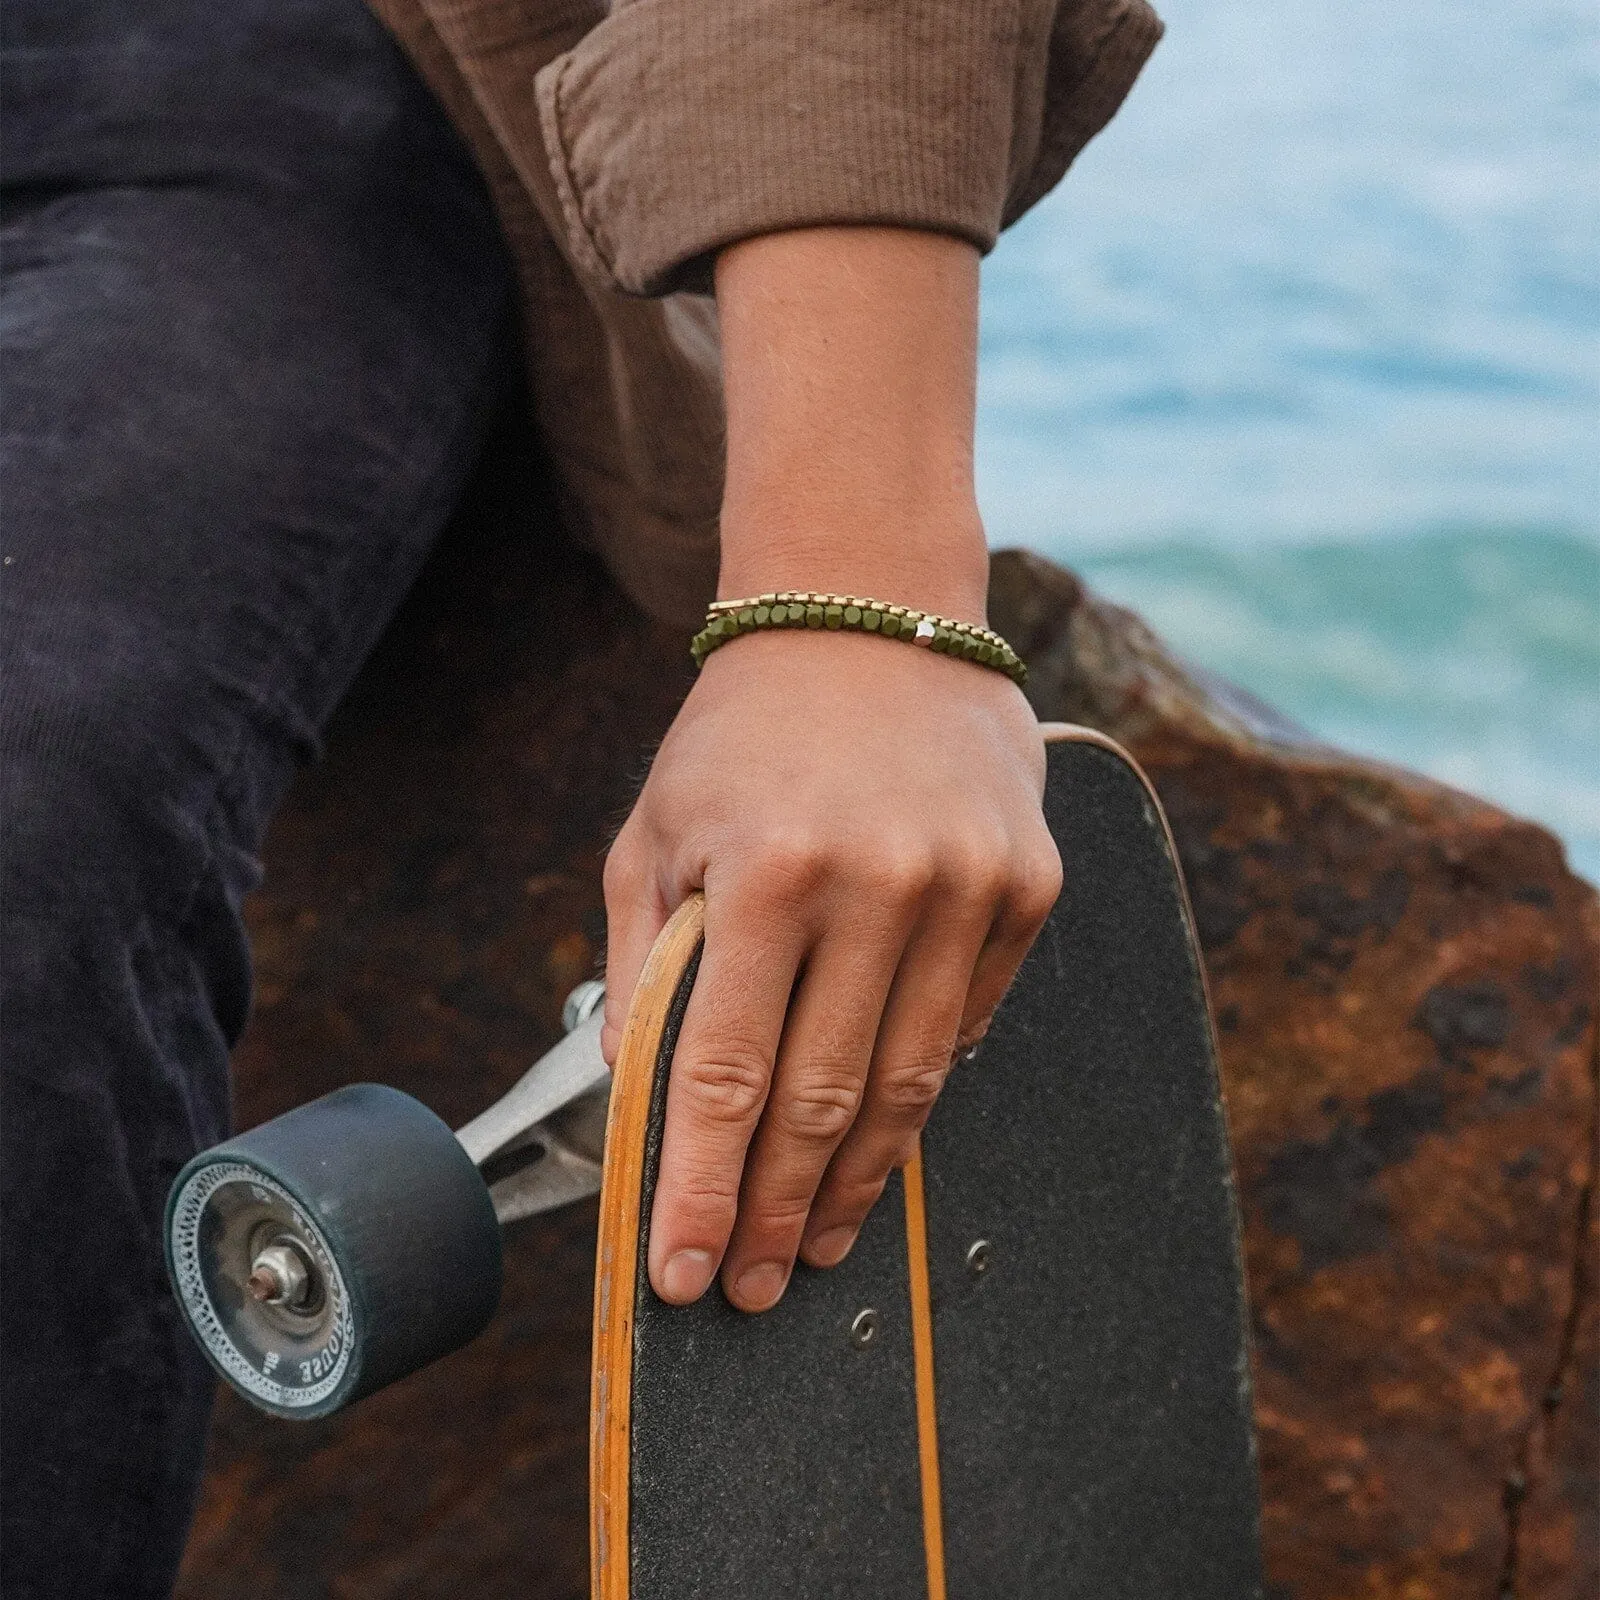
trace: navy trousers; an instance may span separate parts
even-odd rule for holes
[[[0,1319],[0,1590],[8,1600],[168,1594],[194,1506],[213,1382],[165,1287],[161,1247],[163,1196],[182,1162],[229,1131],[228,1055],[250,1006],[249,954],[240,915],[269,815],[459,499],[504,384],[513,340],[511,267],[481,179],[439,108],[358,0],[7,0],[5,12],[0,588]]]

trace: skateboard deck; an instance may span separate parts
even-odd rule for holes
[[[1067,869],[1062,895],[981,1045],[953,1071],[910,1166],[894,1176],[845,1263],[825,1272],[799,1266],[782,1303],[758,1317],[735,1312],[715,1289],[693,1307],[669,1308],[649,1290],[645,1261],[671,1058],[699,958],[702,906],[689,902],[659,939],[634,1000],[612,1086],[597,1246],[591,1439],[592,1600],[803,1600],[858,1595],[890,1600],[981,1600],[1040,1595],[1102,1600],[1237,1600],[1260,1593],[1258,1499],[1238,1219],[1204,978],[1172,841],[1149,783],[1115,744],[1085,729],[1050,728],[1045,812]]]

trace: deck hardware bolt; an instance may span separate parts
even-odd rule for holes
[[[966,1265],[970,1274],[975,1277],[981,1276],[987,1272],[991,1264],[992,1249],[989,1241],[980,1238],[970,1246],[965,1257]]]
[[[878,1314],[873,1308],[865,1308],[856,1315],[851,1325],[850,1332],[851,1342],[858,1348],[866,1348],[874,1342],[878,1329]]]

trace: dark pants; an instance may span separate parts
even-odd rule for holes
[[[228,1053],[247,1019],[251,972],[240,911],[271,811],[440,531],[478,454],[511,347],[510,266],[481,181],[451,129],[392,42],[355,0],[6,0],[4,89],[3,523],[0,527],[0,728],[3,1194],[0,1590],[7,1598],[165,1595],[182,1550],[200,1469],[213,1382],[167,1291],[161,1253],[162,1202],[177,1168],[229,1129]]]

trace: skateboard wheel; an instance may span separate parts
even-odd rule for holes
[[[285,1418],[320,1418],[465,1344],[486,1326],[498,1303],[502,1272],[500,1231],[486,1185],[448,1127],[419,1102],[392,1088],[356,1084],[304,1106],[198,1155],[180,1172],[169,1195],[165,1230],[167,1263],[175,1294],[204,1352],[222,1377],[259,1408]]]

